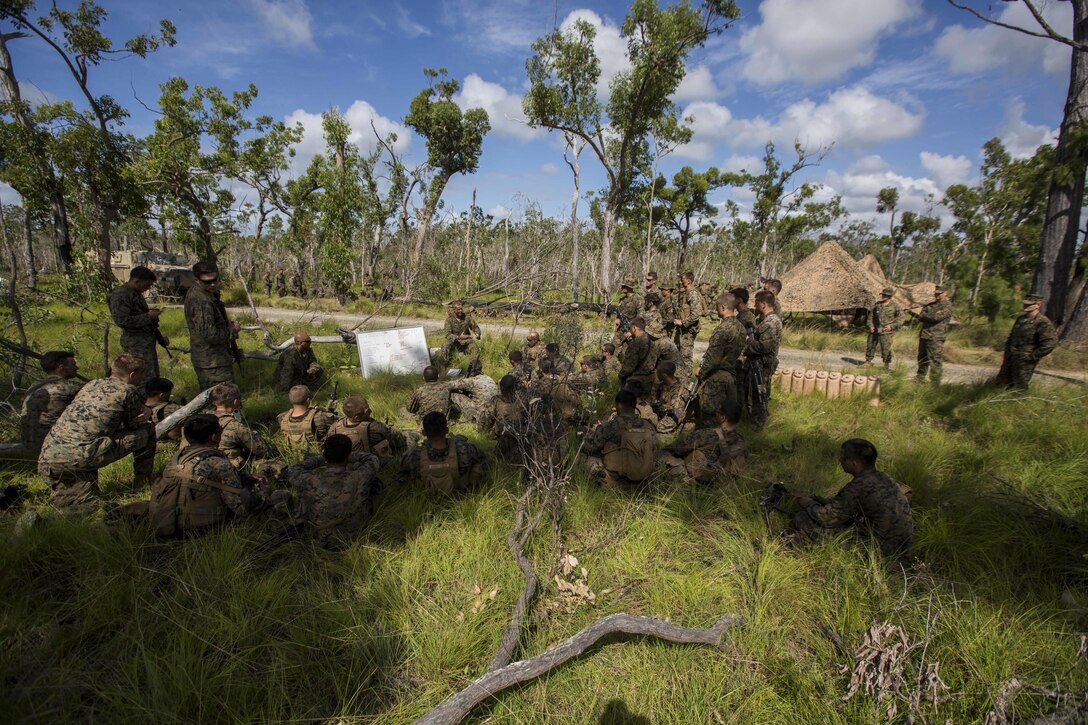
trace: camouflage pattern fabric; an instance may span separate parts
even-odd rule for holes
[[[726,431],[719,427],[700,429],[689,435],[670,444],[663,449],[660,459],[669,468],[682,468],[687,475],[699,482],[709,482],[723,475],[735,475],[743,472],[746,466],[748,453],[745,439],[737,430]]]
[[[277,386],[282,392],[287,392],[296,385],[305,385],[313,390],[319,385],[324,376],[324,372],[317,363],[315,354],[310,347],[299,349],[293,345],[280,355],[275,375]],[[317,366],[317,372],[311,375],[308,371],[313,366]]]
[[[735,318],[745,327],[747,333],[750,334],[754,332],[756,327],[758,324],[758,319],[754,312],[750,309],[743,309],[745,310],[738,311]]]
[[[537,340],[536,344],[531,345],[527,342],[522,349],[523,359],[523,363],[534,370],[538,368],[539,359],[543,357],[546,353],[546,346]]]
[[[76,396],[82,387],[82,383],[55,375],[49,375],[30,386],[23,401],[20,418],[20,437],[22,446],[29,450],[40,451],[45,437],[64,411]]]
[[[297,522],[304,523],[316,542],[323,547],[334,548],[357,535],[366,527],[372,517],[372,498],[375,491],[375,477],[381,465],[380,460],[373,454],[355,450],[345,464],[326,463],[317,455],[286,469],[285,478],[296,496],[295,518]]]
[[[636,411],[614,416],[600,423],[585,435],[581,451],[585,460],[587,471],[592,477],[608,484],[632,485],[638,482],[630,481],[616,471],[609,468],[605,462],[605,449],[621,446],[623,427],[632,428],[653,428],[651,423],[641,418]]]
[[[255,471],[269,459],[275,458],[276,450],[253,433],[251,429],[233,413],[215,412],[221,428],[221,437],[218,448],[224,453],[230,463],[240,471],[244,469]],[[179,453],[190,445],[184,440],[179,446]]]
[[[499,395],[493,396],[481,409],[477,422],[477,431],[496,440],[495,454],[500,460],[513,463],[519,462],[521,453],[519,442],[525,435],[523,417],[527,403],[522,392],[509,401]]]
[[[905,557],[911,545],[913,536],[913,524],[910,504],[899,483],[883,472],[872,469],[857,476],[847,484],[826,504],[815,503],[803,509],[793,518],[793,528],[804,536],[813,539],[837,534],[853,526],[875,538],[884,554],[892,558]]]
[[[781,319],[782,315],[782,310],[780,301],[777,295],[774,295],[773,304],[773,310],[775,315]]]
[[[686,390],[682,382],[678,380],[672,383],[659,382],[654,388],[651,405],[655,412],[657,420],[656,427],[658,433],[665,434],[675,432],[680,426],[677,417],[684,407],[684,397]]]
[[[632,291],[631,293],[621,297],[616,306],[618,310],[619,315],[623,316],[629,323],[641,314],[642,310],[642,297]],[[617,329],[612,338],[612,342],[616,347],[618,353],[622,346],[626,345],[629,339],[624,337]]]
[[[678,347],[680,354],[680,370],[685,378],[690,377],[692,369],[695,342],[700,330],[700,319],[706,312],[702,295],[695,287],[678,292],[677,307],[679,313],[676,319],[680,319]]]
[[[354,423],[346,418],[340,418],[331,424],[328,429],[327,436],[331,436],[336,434],[345,435],[353,441],[355,449],[362,445],[356,430],[366,424],[367,432],[367,444],[364,451],[377,452],[382,455],[387,455],[375,449],[384,442],[389,445],[389,455],[397,454],[403,452],[406,446],[405,438],[402,432],[379,421],[372,420],[359,423]]]
[[[440,359],[447,365],[451,359],[451,355],[455,350],[464,353],[471,358],[478,357],[479,349],[474,336],[482,334],[480,328],[470,313],[464,313],[460,318],[451,311],[448,315],[443,328],[444,342],[439,353]],[[468,336],[467,339],[462,339],[462,335]]]
[[[903,319],[902,308],[892,300],[875,302],[870,308],[868,318],[872,326],[875,320],[879,320],[880,328],[868,333],[865,363],[871,363],[874,359],[877,347],[879,346],[884,364],[888,367],[892,361],[892,348],[893,334],[902,325]]]
[[[422,479],[425,463],[443,463],[450,457],[450,447],[455,448],[457,469],[452,491],[432,491],[439,493],[447,493],[462,492],[478,484],[482,481],[487,469],[486,456],[463,436],[454,436],[447,439],[447,449],[434,449],[424,439],[420,445],[408,449],[402,457],[400,465],[402,478],[420,483],[432,490],[434,485]]]
[[[477,423],[482,407],[499,393],[499,386],[493,379],[483,374],[455,381],[449,384],[451,409],[459,413],[462,419]]]
[[[658,310],[647,310],[642,312],[642,316],[646,323],[645,331],[654,341],[666,336],[663,320]]]
[[[135,387],[115,378],[111,377],[92,381],[83,387],[46,436],[39,457],[38,472],[53,491],[53,503],[58,506],[80,505],[94,502],[98,497],[97,470],[132,453],[136,482],[148,482],[152,475],[156,442],[154,428],[149,425],[136,425],[135,420],[144,410],[144,399]]]
[[[450,392],[449,383],[442,381],[426,382],[414,391],[406,407],[408,413],[412,414],[421,421],[423,416],[430,412],[439,412],[444,416],[448,416],[450,404]]]
[[[681,358],[679,350],[673,341],[668,336],[652,341],[651,350],[651,360],[647,362],[650,369],[656,370],[657,366],[666,361],[672,362],[676,365],[677,371],[677,375],[681,380],[685,379],[682,369]]]
[[[1011,388],[1026,390],[1034,373],[1035,368],[1039,361],[1052,352],[1059,342],[1058,334],[1054,325],[1047,317],[1040,313],[1035,315],[1023,314],[1018,317],[1006,342],[1002,365],[996,379],[995,383]]]
[[[522,364],[516,366],[512,366],[510,373],[518,382],[522,387],[526,387],[533,378],[533,368],[523,360]]]
[[[277,416],[281,432],[284,432],[290,442],[296,444],[309,444],[322,441],[326,438],[330,426],[335,419],[326,411],[317,407],[311,407],[304,414],[296,416],[289,410],[282,413]],[[308,418],[309,424],[305,424]]]
[[[181,406],[171,402],[165,402],[147,408],[148,412],[148,418],[151,423],[156,425],[181,408]],[[180,425],[173,428],[166,436],[166,438],[177,441],[181,440],[183,426]]]
[[[947,297],[942,300],[927,304],[920,312],[912,314],[922,323],[919,338],[917,377],[919,381],[925,381],[927,376],[932,383],[940,383],[943,371],[943,346],[948,334],[951,319],[954,311],[951,301]]]
[[[538,378],[529,386],[529,398],[546,398],[554,409],[565,421],[577,423],[581,423],[582,411],[582,400],[576,390],[564,380],[557,378]]]
[[[619,373],[621,384],[625,384],[629,380],[639,380],[648,388],[652,383],[655,370],[651,366],[654,361],[651,354],[652,342],[648,335],[644,334],[638,337],[632,336],[629,341],[623,356],[623,361]]]
[[[701,389],[701,408],[711,417],[726,400],[738,400],[737,381],[737,374],[740,364],[740,357],[747,339],[745,327],[734,317],[724,318],[713,332],[700,366],[700,378],[703,383]]]
[[[606,373],[610,377],[619,375],[622,366],[621,362],[616,355],[613,355],[603,362],[603,366]]]
[[[574,366],[571,360],[561,354],[558,354],[553,357],[548,355],[540,359],[550,359],[553,363],[556,374],[563,375],[570,373],[573,369]],[[538,363],[538,370],[539,368],[539,361]]]
[[[155,334],[157,323],[149,315],[149,308],[143,295],[126,283],[112,290],[108,298],[108,305],[113,321],[121,330],[120,342],[123,351],[137,356],[144,360],[146,365],[144,379],[147,380],[160,375]]]
[[[778,354],[782,333],[782,323],[776,314],[772,313],[760,319],[754,332],[749,336],[745,352],[746,359],[743,373],[746,377],[756,360],[762,365],[763,379],[761,390],[767,401],[770,401],[772,376],[778,365]],[[749,395],[743,402],[750,422],[756,430],[762,429],[769,415],[769,411],[755,395]]]
[[[231,343],[235,336],[226,314],[225,308],[217,296],[210,295],[198,285],[193,285],[186,294],[184,306],[185,316],[190,336],[190,355],[202,390],[219,383],[233,381],[232,366],[235,361],[231,351]]]

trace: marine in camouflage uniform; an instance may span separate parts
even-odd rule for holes
[[[940,286],[935,289],[936,295],[935,301],[923,307],[919,313],[909,309],[908,313],[922,323],[919,338],[917,378],[921,382],[925,381],[928,373],[931,382],[940,383],[943,370],[943,347],[947,337],[954,310],[944,288]]]
[[[285,297],[287,294],[287,287],[285,271],[283,269],[279,269],[276,274],[275,279],[277,294],[280,297]]]
[[[305,298],[306,294],[301,276],[296,272],[290,277],[291,294],[301,298]]]
[[[744,287],[737,287],[728,291],[734,296],[736,305],[736,319],[744,325],[747,334],[753,334],[758,322],[758,318],[749,307],[750,294],[748,289]]]
[[[420,445],[409,448],[402,457],[400,466],[402,478],[421,484],[428,493],[446,495],[463,492],[481,482],[487,470],[487,460],[483,453],[463,436],[447,437],[448,429],[446,419],[436,412],[424,416],[423,425],[424,439]]]
[[[663,449],[658,459],[667,467],[700,483],[709,483],[723,476],[734,476],[743,472],[746,466],[748,453],[746,441],[736,428],[740,415],[740,405],[733,401],[725,407],[730,412],[726,415],[717,414],[718,425],[701,429],[670,444]]]
[[[42,356],[42,368],[48,375],[30,386],[22,403],[20,419],[20,441],[23,447],[32,451],[40,451],[45,437],[63,412],[77,395],[83,384],[73,379],[78,369],[74,356],[64,352],[48,352]]]
[[[756,295],[757,309],[761,315],[754,332],[749,335],[744,354],[745,358],[744,371],[745,379],[742,387],[744,391],[744,404],[753,427],[757,430],[761,429],[769,416],[769,409],[755,398],[760,394],[770,402],[772,377],[778,365],[778,353],[782,336],[782,323],[778,315],[773,312],[773,296],[770,292],[762,291]],[[761,364],[763,375],[763,382],[759,391],[751,389],[749,382],[752,366]]]
[[[624,385],[630,380],[638,380],[647,390],[652,384],[655,372],[651,338],[646,333],[644,328],[645,322],[640,318],[635,318],[632,322],[632,336],[628,341],[619,373],[620,385]]]
[[[481,374],[475,374],[468,377],[449,383],[450,397],[450,407],[459,414],[463,420],[477,422],[482,408],[489,401],[499,392],[499,386],[491,377]]]
[[[238,331],[237,326],[230,323],[224,306],[219,297],[218,270],[205,263],[198,263],[194,268],[194,275],[198,281],[186,293],[184,310],[190,336],[190,354],[200,389],[204,390],[220,383],[233,381],[233,365],[236,361],[232,351]],[[198,280],[214,278],[216,282],[204,285]]]
[[[606,354],[605,349],[602,347],[601,359],[606,375],[610,377],[614,376],[618,377],[622,364],[614,349],[611,353]]]
[[[479,354],[479,348],[476,342],[481,336],[481,330],[472,315],[464,312],[463,305],[460,301],[455,301],[452,305],[443,328],[444,342],[439,353],[439,357],[443,364],[449,365],[453,351],[463,352],[471,358],[476,358]]]
[[[449,383],[437,380],[437,371],[432,367],[428,366],[424,371],[424,384],[414,391],[406,406],[406,412],[413,415],[420,421],[427,413],[437,412],[447,417],[449,413],[450,403],[450,392]]]
[[[345,435],[353,442],[353,450],[376,453],[382,459],[401,454],[405,450],[406,444],[404,435],[400,431],[381,422],[372,420],[370,407],[367,400],[359,396],[352,396],[344,401],[343,409],[344,415],[329,426],[327,436]]]
[[[155,428],[143,420],[145,414],[144,397],[135,386],[140,382],[143,360],[125,353],[113,360],[113,376],[88,382],[64,411],[46,436],[38,460],[38,472],[52,491],[52,502],[59,507],[92,504],[99,496],[98,469],[132,454],[136,484],[148,483],[152,476],[156,443]]]
[[[686,273],[682,278],[684,289],[680,291],[675,307],[677,315],[672,322],[679,331],[677,344],[680,354],[680,369],[681,377],[690,378],[693,363],[694,345],[700,329],[700,319],[705,313],[703,297],[695,286],[691,273]]]
[[[305,525],[307,531],[319,545],[328,548],[338,548],[363,530],[372,518],[372,499],[376,489],[376,475],[382,463],[374,454],[359,450],[351,451],[350,440],[344,443],[345,435],[326,438],[325,457],[310,455],[301,462],[286,469],[285,477],[293,492],[295,500],[294,516],[295,522]]]
[[[523,363],[531,369],[537,369],[539,361],[546,353],[545,345],[541,343],[539,333],[532,331],[526,336],[526,344],[521,351],[523,359]]]
[[[524,388],[528,386],[533,377],[533,370],[535,369],[525,362],[525,358],[522,351],[511,351],[508,358],[511,366],[510,374],[517,380],[520,387]]]
[[[675,287],[669,286],[660,286],[661,301],[657,305],[658,312],[661,317],[666,337],[674,340],[676,329],[673,321],[678,316],[679,312],[676,306],[677,297],[674,295]]]
[[[498,459],[510,463],[519,463],[521,459],[521,442],[525,436],[525,414],[527,410],[527,402],[524,392],[519,393],[517,380],[510,374],[500,380],[500,393],[492,397],[482,408],[477,420],[477,431],[496,441],[495,454]]]
[[[867,340],[865,363],[869,364],[873,361],[878,343],[885,367],[890,367],[892,360],[892,344],[894,332],[902,325],[903,315],[901,307],[893,300],[894,289],[889,287],[882,290],[881,298],[872,305],[869,311],[869,332]]]
[[[313,350],[310,336],[304,332],[295,333],[293,345],[282,353],[277,363],[276,376],[277,386],[282,392],[286,392],[296,385],[305,385],[312,389],[319,385],[324,376],[324,371],[322,367],[317,361]]]
[[[913,520],[908,496],[901,485],[885,473],[875,468],[876,452],[869,442],[856,439],[860,443],[868,444],[872,450],[872,461],[866,466],[859,462],[849,462],[845,453],[840,457],[844,470],[853,475],[853,479],[848,483],[830,500],[823,502],[812,497],[798,496],[802,509],[793,519],[792,526],[802,537],[813,539],[835,535],[853,526],[870,535],[877,541],[884,555],[893,559],[905,558],[913,541]],[[847,470],[848,466],[854,466],[854,470]]]
[[[1058,345],[1059,339],[1057,331],[1053,323],[1039,311],[1043,298],[1032,295],[1024,298],[1024,311],[1016,320],[1005,345],[1003,362],[995,382],[1010,388],[1026,390],[1033,375],[1036,365]]]
[[[280,429],[290,445],[307,446],[324,440],[335,418],[326,411],[316,406],[307,406],[304,412],[294,409],[282,413],[277,416]]]
[[[581,358],[579,371],[569,374],[566,379],[569,385],[581,394],[596,394],[607,386],[607,377],[602,363],[598,357],[593,355],[586,355]]]
[[[564,380],[560,378],[551,361],[546,358],[541,363],[540,376],[531,383],[528,393],[530,398],[545,398],[564,421],[574,424],[584,424],[581,398],[575,389]]]
[[[157,378],[160,374],[155,333],[158,329],[160,310],[150,310],[144,295],[153,285],[156,280],[156,275],[145,267],[139,266],[132,269],[129,281],[113,290],[108,296],[108,305],[112,319],[121,330],[120,342],[123,351],[140,357],[145,363],[145,379]]]
[[[676,431],[680,426],[682,417],[685,421],[691,416],[690,406],[686,406],[687,391],[676,375],[677,367],[675,362],[666,361],[658,364],[657,369],[657,382],[651,394],[651,406],[657,419],[656,425],[657,433],[668,434]]]
[[[271,297],[272,293],[273,281],[272,273],[269,271],[262,274],[262,280],[265,296]]]
[[[623,281],[621,285],[621,296],[616,306],[618,313],[614,322],[617,328],[612,339],[612,343],[619,351],[630,339],[620,332],[621,316],[629,323],[640,314],[643,304],[642,297],[635,292],[636,286],[633,280],[628,279]]]
[[[635,410],[637,400],[632,392],[624,390],[617,394],[616,414],[607,420],[601,422],[584,437],[581,450],[589,475],[602,483],[610,485],[637,486],[643,483],[645,479],[633,480],[624,474],[624,465],[633,453],[623,447],[624,432],[634,431],[652,440],[656,440],[656,433],[651,423],[641,418]]]
[[[735,314],[735,299],[730,293],[721,297],[715,306],[717,314],[721,321],[713,332],[699,369],[701,404],[703,410],[712,415],[716,411],[727,401],[739,401],[737,375],[740,367],[740,356],[744,350],[747,339],[746,331],[742,323],[737,320]]]

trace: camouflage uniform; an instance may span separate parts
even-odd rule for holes
[[[448,382],[441,381],[426,382],[414,391],[406,407],[407,412],[414,415],[417,419],[422,420],[423,416],[430,412],[438,412],[448,417],[450,405],[450,387]]]
[[[657,311],[661,318],[665,334],[670,339],[674,338],[675,328],[673,321],[679,315],[679,310],[676,304],[677,299],[673,293],[667,297],[663,296],[657,307]]]
[[[370,521],[372,514],[372,497],[375,491],[375,477],[381,463],[374,454],[355,450],[346,463],[335,464],[325,462],[320,456],[312,456],[286,470],[285,476],[296,497],[295,518],[297,522],[304,523],[318,544],[327,548],[335,548],[345,541],[357,535]]]
[[[623,365],[615,353],[602,363],[607,376],[618,376]]]
[[[877,345],[879,345],[883,362],[886,366],[890,366],[892,359],[892,344],[894,333],[903,323],[903,313],[901,307],[889,298],[887,301],[874,303],[869,311],[869,322],[874,325],[879,319],[879,328],[868,334],[865,363],[871,363],[875,356]],[[883,328],[891,326],[891,331],[883,332]]]
[[[134,474],[136,482],[145,482],[151,479],[156,445],[154,428],[149,425],[136,425],[134,421],[144,408],[144,398],[135,387],[114,377],[92,380],[84,386],[65,410],[45,438],[38,461],[38,472],[53,491],[52,498],[56,506],[91,504],[99,495],[97,470],[132,453]]]
[[[645,331],[653,340],[657,340],[666,336],[662,317],[658,310],[646,310],[641,312],[646,324]]]
[[[701,394],[701,406],[706,416],[712,417],[721,405],[728,400],[739,401],[737,386],[737,374],[747,338],[744,326],[734,317],[728,317],[723,319],[713,333],[700,366]]]
[[[663,434],[675,432],[680,425],[678,418],[685,407],[685,402],[684,398],[687,392],[682,383],[678,380],[672,384],[660,382],[654,388],[651,406],[655,414],[657,432]]]
[[[628,380],[636,380],[642,382],[645,389],[649,389],[652,385],[655,371],[653,367],[654,359],[652,352],[652,341],[648,335],[644,334],[638,337],[633,336],[629,339],[619,374],[621,385],[625,385]]]
[[[920,381],[924,381],[928,371],[931,382],[940,384],[943,368],[943,346],[947,337],[954,309],[951,301],[946,297],[942,300],[933,302],[927,305],[918,313],[912,313],[922,324],[919,339],[917,376]]]
[[[636,412],[614,416],[600,423],[584,437],[582,451],[585,456],[587,471],[592,477],[606,483],[624,485],[638,485],[642,481],[633,481],[622,474],[608,459],[615,455],[625,456],[630,454],[622,448],[623,429],[649,430],[654,438],[653,425],[639,416]]]
[[[758,323],[758,318],[752,310],[747,308],[737,312],[736,319],[745,327],[747,334],[753,333]]]
[[[269,297],[272,295],[273,279],[271,272],[266,272],[262,277],[262,281],[265,295]]]
[[[770,401],[772,377],[778,365],[778,352],[782,335],[782,323],[776,314],[772,313],[762,318],[757,325],[756,329],[749,338],[745,351],[745,371],[746,379],[743,388],[745,396],[744,403],[751,423],[757,431],[763,427],[769,414],[767,408],[754,399],[757,391],[752,390],[747,382],[747,376],[752,365],[758,363],[762,365],[763,373],[763,382],[761,390],[767,401]]]
[[[454,436],[447,439],[447,448],[441,450],[432,448],[424,439],[420,445],[408,449],[402,457],[400,466],[402,477],[422,483],[428,492],[448,495],[465,491],[481,482],[486,472],[487,467],[485,455],[463,436]]]
[[[676,318],[681,320],[678,345],[681,363],[680,370],[685,378],[690,376],[692,369],[694,345],[700,329],[700,319],[705,313],[705,307],[702,295],[696,288],[682,290],[678,295],[677,308],[679,313]]]
[[[276,456],[276,450],[270,445],[254,434],[252,430],[233,412],[215,411],[215,415],[221,428],[221,435],[218,448],[233,466],[240,471],[244,469],[255,471],[260,468],[262,464]],[[182,440],[178,448],[179,453],[190,446],[187,440]]]
[[[565,421],[577,424],[583,423],[582,417],[582,402],[581,398],[574,388],[566,382],[558,378],[547,378],[541,377],[534,381],[528,392],[530,398],[544,398],[548,400],[553,408],[561,417]]]
[[[201,391],[222,382],[233,382],[232,367],[235,361],[231,348],[236,335],[229,322],[224,305],[217,296],[208,293],[198,284],[190,288],[185,297],[184,310],[190,336],[190,354]]]
[[[629,323],[641,314],[642,308],[642,298],[632,290],[629,294],[621,297],[616,306],[619,315],[625,318]],[[612,342],[616,347],[618,353],[622,347],[630,340],[617,329],[612,338]]]
[[[773,300],[773,310],[775,315],[781,319],[782,315],[782,311],[781,304],[776,293]]]
[[[463,317],[459,318],[451,311],[446,319],[443,330],[445,340],[439,352],[439,356],[443,363],[448,365],[454,350],[465,353],[470,359],[478,356],[479,350],[475,337],[481,334],[480,327],[469,313],[463,311]],[[461,340],[461,335],[469,335],[468,339]]]
[[[523,360],[523,364],[512,366],[510,373],[518,382],[520,386],[527,387],[533,378],[533,368]]]
[[[324,372],[317,363],[315,354],[311,348],[305,347],[301,349],[293,345],[281,354],[277,364],[276,375],[277,387],[283,392],[287,392],[296,385],[305,385],[313,390],[324,377]],[[311,375],[307,371],[316,364],[318,368],[316,373]]]
[[[297,416],[293,415],[291,410],[285,411],[277,416],[281,432],[283,432],[289,444],[297,446],[307,446],[313,443],[323,441],[326,437],[330,426],[334,419],[327,411],[317,407],[310,407],[304,414]]]
[[[673,362],[676,366],[676,374],[679,379],[683,380],[687,377],[683,374],[680,353],[677,347],[671,339],[666,337],[662,337],[653,341],[651,345],[651,361],[647,364],[651,369],[656,370],[657,366],[666,361]]]
[[[455,381],[449,384],[451,408],[457,411],[463,420],[477,422],[480,411],[484,405],[500,392],[498,384],[491,378],[481,373],[472,377]]]
[[[1026,313],[1017,318],[1006,342],[1003,361],[995,382],[1006,387],[1026,390],[1033,375],[1037,363],[1051,352],[1058,344],[1059,340],[1057,331],[1053,323],[1040,312],[1034,316]]]
[[[602,391],[607,385],[607,378],[603,366],[598,366],[584,372],[580,370],[567,376],[566,381],[572,388],[582,394],[591,394]]]
[[[540,359],[549,359],[553,362],[555,374],[562,375],[570,373],[573,369],[573,362],[568,358],[559,353],[553,357],[546,355]],[[538,363],[538,370],[539,368],[539,361]]]
[[[338,435],[344,435],[353,441],[353,450],[360,450],[367,453],[373,452],[381,458],[388,458],[403,451],[406,446],[404,435],[400,431],[390,427],[379,421],[365,421],[356,423],[346,418],[340,418],[329,426],[327,436]]]
[[[82,387],[82,383],[55,375],[49,375],[30,386],[23,401],[20,419],[20,436],[22,446],[28,450],[40,451],[45,437],[63,412],[71,403]]]
[[[158,327],[158,322],[149,316],[149,308],[143,295],[126,283],[114,289],[108,297],[108,304],[112,319],[121,330],[120,340],[123,351],[135,355],[145,361],[144,380],[160,376],[156,345],[155,331]]]
[[[283,270],[279,270],[275,277],[276,287],[278,296],[282,297],[286,296],[287,292],[286,276]]]
[[[527,344],[522,349],[523,359],[523,363],[534,370],[538,368],[539,361],[546,353],[546,346],[542,343],[538,341],[533,345]]]
[[[520,442],[524,437],[524,424],[523,417],[527,402],[521,394],[508,401],[500,395],[493,396],[483,407],[477,420],[477,431],[496,440],[495,454],[500,460],[517,464],[521,459]]]
[[[291,276],[290,280],[291,290],[291,295],[303,298],[306,296],[303,283],[301,277],[296,273]]]
[[[192,476],[192,482],[181,491],[177,521],[179,533],[190,534],[199,533],[235,518],[242,519],[264,508],[265,500],[261,493],[245,487],[238,472],[221,451],[204,446],[190,446],[176,454],[163,471],[162,479],[171,478],[190,469]],[[153,486],[152,496],[154,500],[155,491]]]
[[[876,539],[884,555],[894,558],[905,556],[911,546],[913,535],[913,524],[910,504],[900,485],[885,473],[874,469],[862,473],[849,482],[826,504],[815,503],[805,508],[793,518],[793,528],[810,539],[837,534],[853,524]]]
[[[692,434],[674,442],[664,448],[659,458],[665,465],[674,470],[679,469],[695,480],[702,483],[710,482],[723,475],[735,475],[743,472],[747,462],[747,443],[739,431],[725,431],[719,426],[714,427],[699,429]]]

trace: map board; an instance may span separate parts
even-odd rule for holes
[[[423,326],[357,332],[356,336],[361,372],[365,378],[379,372],[391,372],[395,374],[421,373],[425,367],[431,364],[430,353],[425,336]]]

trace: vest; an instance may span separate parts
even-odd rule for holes
[[[420,477],[430,490],[449,495],[455,491],[459,477],[459,463],[457,453],[457,447],[455,441],[448,441],[448,453],[445,458],[437,461],[431,460],[425,445],[420,448]]]
[[[602,456],[605,468],[633,482],[640,482],[648,478],[654,469],[656,453],[656,437],[653,428],[648,425],[635,427],[628,424],[622,417],[617,420],[620,430],[620,444],[610,442],[602,448]]]
[[[159,536],[168,537],[187,530],[209,526],[225,521],[230,515],[230,511],[221,499],[220,491],[241,493],[242,489],[209,481],[197,475],[195,469],[198,464],[211,457],[226,457],[220,450],[203,447],[191,447],[182,453],[164,469],[162,477],[152,486],[150,509],[151,527]]]
[[[687,472],[695,481],[702,483],[711,482],[720,472],[720,466],[711,466],[703,450],[699,449],[694,449],[684,460],[684,465]],[[721,444],[724,444],[726,440],[724,431],[720,427],[715,430]]]
[[[318,409],[311,407],[300,419],[293,419],[289,411],[280,421],[280,429],[289,444],[295,446],[303,446],[316,441],[313,429],[313,421]]]
[[[329,428],[328,435],[343,435],[351,439],[353,451],[371,452],[380,457],[389,457],[393,455],[392,447],[388,440],[383,440],[371,447],[369,440],[369,429],[372,421],[365,421],[353,426],[347,424],[346,420],[342,419],[337,421]]]

